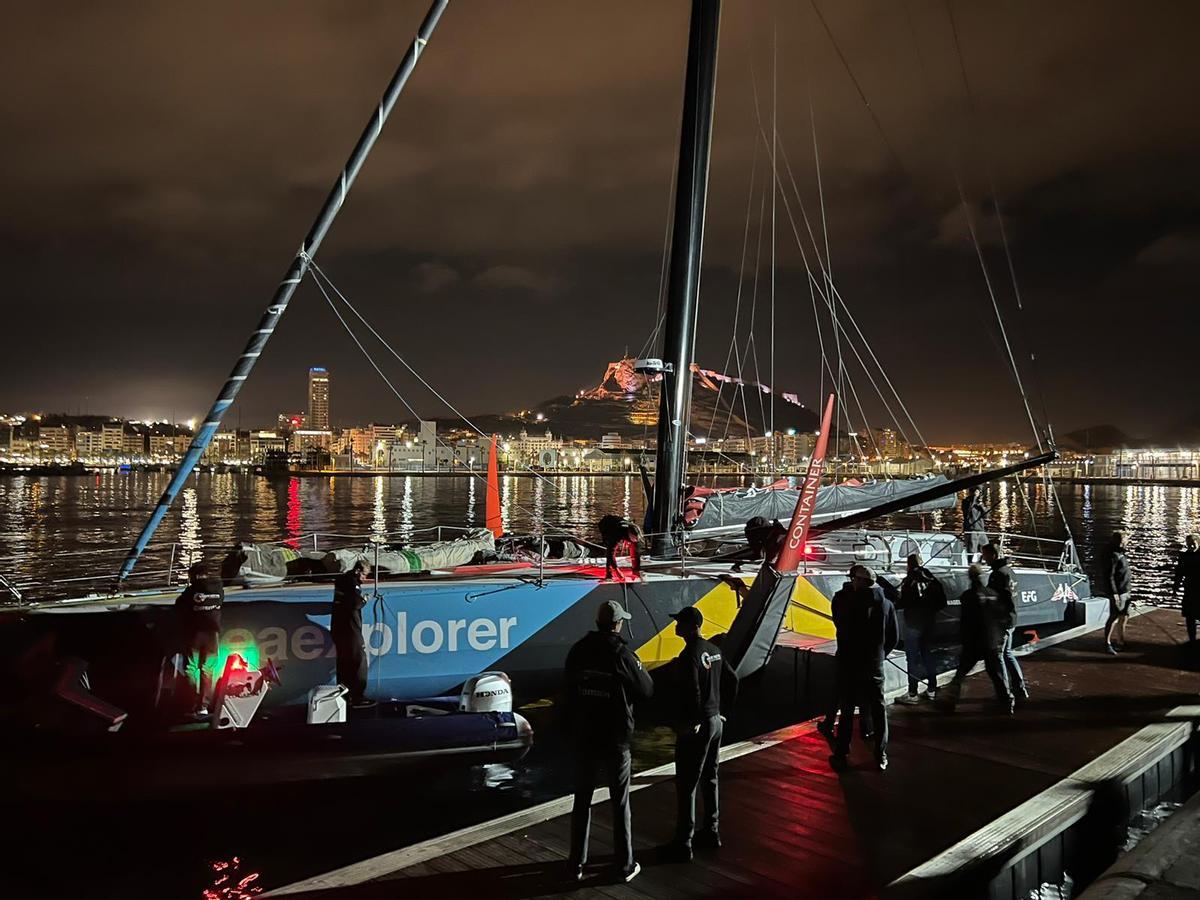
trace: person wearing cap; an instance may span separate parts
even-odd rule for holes
[[[202,560],[194,563],[188,569],[188,585],[175,601],[175,613],[181,638],[181,647],[188,665],[194,664],[198,673],[198,684],[192,712],[199,716],[206,716],[214,698],[215,688],[213,676],[218,657],[219,636],[224,598],[224,589],[220,579],[212,577],[207,563]]]
[[[732,682],[728,695],[731,699],[736,690],[736,675],[725,665],[720,648],[702,637],[703,614],[695,607],[686,607],[671,616],[675,621],[675,634],[685,641],[685,646],[674,663],[678,687],[676,762],[677,817],[675,838],[669,847],[669,855],[680,861],[690,861],[692,854],[697,789],[702,788],[706,817],[703,826],[695,836],[696,844],[712,849],[720,848],[718,782],[718,762],[723,729],[721,684],[723,675]]]
[[[850,582],[833,596],[831,604],[837,639],[835,682],[838,690],[840,714],[831,766],[838,770],[845,766],[851,743],[855,707],[860,704],[870,719],[875,743],[876,762],[881,771],[887,768],[888,721],[884,697],[884,661],[899,642],[898,623],[894,605],[879,585],[874,572],[864,565],[855,565],[850,571]]]
[[[654,685],[638,658],[620,635],[624,621],[633,618],[616,600],[605,600],[597,611],[596,630],[588,633],[569,650],[565,667],[565,718],[575,746],[574,794],[569,861],[575,881],[583,878],[588,852],[591,806],[599,769],[606,769],[613,812],[615,878],[626,883],[641,871],[633,857],[629,798],[631,769],[630,738],[634,728],[633,702],[651,697]]]

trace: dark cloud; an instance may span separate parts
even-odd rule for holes
[[[1019,357],[1035,352],[1049,412],[1060,430],[1108,420],[1138,433],[1191,413],[1155,385],[1185,376],[1191,348],[1185,328],[1197,290],[1200,123],[1193,110],[1200,72],[1193,45],[1200,14],[1191,2],[953,3],[953,25],[942,2],[820,4],[857,86],[809,3],[725,4],[698,355],[709,366],[725,360],[740,281],[742,342],[759,259],[755,346],[764,381],[771,365],[769,141],[773,107],[787,207],[777,199],[774,379],[813,404],[822,387],[812,301],[788,211],[813,263],[828,250],[836,283],[927,436],[1021,436],[1023,417],[959,203],[957,177],[968,199]],[[202,412],[242,344],[421,18],[426,2],[216,2],[199,7],[147,2],[28,4],[7,16],[3,50],[0,241],[10,322],[21,337],[7,348],[0,406],[190,415]],[[621,350],[640,346],[653,325],[677,133],[689,4],[681,0],[588,2],[452,3],[319,258],[325,270],[398,351],[459,405],[471,411],[509,408],[588,385]],[[314,290],[305,285],[233,414],[248,425],[302,404],[305,367],[323,362],[334,369],[334,418],[346,422],[401,414]],[[1026,312],[1018,313],[997,226],[1002,214]],[[856,379],[871,417],[887,417],[865,378]],[[437,413],[437,403],[396,375],[422,411]]]

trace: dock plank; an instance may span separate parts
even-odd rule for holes
[[[1182,666],[1177,612],[1163,610],[1132,618],[1127,629],[1132,651],[1114,658],[1104,652],[1102,636],[1093,632],[1021,659],[1033,696],[1012,719],[996,711],[985,675],[971,676],[967,696],[952,716],[925,705],[890,708],[892,765],[885,774],[874,769],[869,748],[855,735],[849,771],[834,774],[828,766],[829,745],[809,724],[788,729],[779,742],[722,764],[721,824],[725,847],[716,855],[699,854],[691,865],[667,863],[659,852],[674,830],[675,794],[673,780],[659,777],[632,795],[635,850],[644,872],[630,885],[605,883],[602,875],[613,854],[611,821],[607,801],[594,806],[589,877],[579,886],[565,880],[570,817],[563,813],[498,836],[486,831],[478,843],[447,847],[441,855],[355,885],[329,883],[290,895],[315,898],[452,897],[515,897],[563,896],[596,898],[777,897],[830,893],[842,900],[881,894],[889,884],[1055,784],[1176,707],[1194,702],[1200,689],[1200,674]]]

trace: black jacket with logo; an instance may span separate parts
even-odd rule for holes
[[[633,702],[652,697],[653,683],[639,660],[620,635],[612,632],[592,631],[576,643],[568,653],[565,666],[565,716],[567,726],[577,738],[616,744],[627,743],[634,727]]]
[[[939,611],[946,606],[946,597],[944,589],[935,576],[925,567],[919,566],[907,573],[900,586],[896,608],[904,612],[906,628],[923,629],[933,624]]]
[[[181,632],[186,637],[201,633],[221,631],[221,614],[224,598],[223,584],[219,578],[202,578],[193,584],[189,584],[176,600],[175,608]]]
[[[991,564],[991,571],[988,577],[987,586],[995,595],[995,602],[1007,623],[1004,628],[1016,627],[1016,609],[1015,596],[1016,584],[1015,577],[1007,557],[1000,557]]]
[[[702,637],[696,637],[688,642],[675,661],[676,675],[678,682],[678,701],[677,718],[680,723],[686,725],[695,725],[712,716],[720,715],[723,709],[722,681],[727,684],[725,702],[730,703],[736,694],[737,678],[732,669],[725,665],[720,648]]]

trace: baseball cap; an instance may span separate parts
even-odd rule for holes
[[[704,620],[701,611],[694,606],[685,607],[678,612],[670,614],[670,618],[674,619],[686,625],[698,628],[702,625]]]
[[[606,600],[601,603],[598,609],[596,622],[599,624],[611,624],[621,620],[628,620],[632,619],[632,615],[627,611],[616,600]]]

